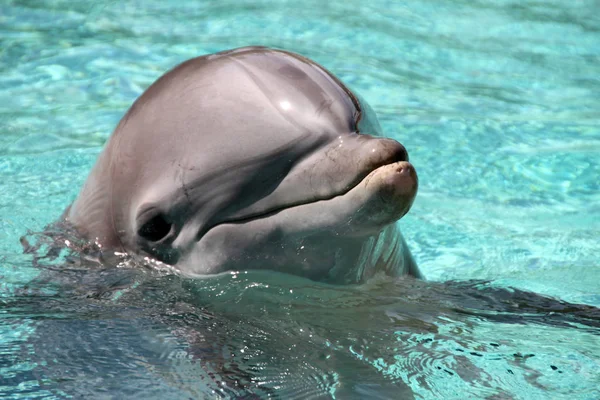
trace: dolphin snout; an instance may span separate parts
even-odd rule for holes
[[[399,142],[395,140],[391,139],[385,139],[386,142],[390,143],[385,146],[389,146],[389,150],[392,156],[394,162],[409,161],[409,156],[407,151],[405,147]]]
[[[350,230],[356,232],[376,232],[403,217],[411,208],[418,189],[418,178],[414,167],[408,161],[400,161],[377,168],[349,193],[348,200],[355,210],[353,214],[352,221],[349,225]]]
[[[412,179],[412,180],[417,181],[416,171],[415,170],[413,166],[407,161],[405,162],[399,162],[396,167],[396,173],[400,176]]]
[[[418,187],[418,179],[416,171],[412,164],[406,161],[402,161],[394,165],[392,171],[390,171],[388,178],[391,182],[390,186],[394,189],[394,196],[403,197],[408,206],[407,211],[414,200]]]
[[[366,144],[361,144],[362,149],[362,155],[364,172],[367,174],[376,169],[383,166],[400,162],[409,162],[409,156],[405,147],[399,142],[393,139],[369,136],[364,136],[368,140]]]

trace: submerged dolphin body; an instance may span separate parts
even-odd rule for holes
[[[361,282],[380,270],[392,275],[421,275],[395,223],[409,211],[417,191],[417,176],[404,147],[396,141],[381,137],[380,125],[370,107],[321,66],[297,54],[260,47],[248,47],[192,59],[181,64],[161,77],[137,99],[112,134],[78,197],[65,212],[64,219],[86,238],[96,240],[105,248],[148,256],[173,266],[186,276],[199,276],[231,270],[268,269],[336,282]]]

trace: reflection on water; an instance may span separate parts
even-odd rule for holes
[[[596,0],[496,1],[280,1],[268,0],[204,2],[138,1],[7,0],[0,7],[0,397],[115,397],[182,398],[223,397],[338,398],[600,398],[599,333],[600,279],[597,254],[600,231],[600,129],[600,18]],[[147,269],[98,267],[96,254],[87,251],[84,269],[64,257],[39,259],[44,251],[24,255],[18,238],[29,229],[38,231],[57,218],[75,197],[104,141],[135,98],[163,72],[189,57],[251,44],[263,44],[299,52],[326,66],[366,99],[378,114],[385,132],[405,144],[420,175],[420,191],[410,214],[402,220],[402,229],[428,282],[380,279],[361,286],[329,286],[298,278],[264,272],[243,273],[193,281]]]
[[[439,398],[458,391],[472,397],[512,397],[516,388],[522,398],[543,397],[545,393],[567,394],[570,388],[561,383],[593,375],[597,365],[594,356],[600,342],[600,308],[574,304],[520,290],[500,288],[483,281],[435,283],[406,278],[377,277],[364,285],[336,286],[269,271],[234,272],[199,280],[185,279],[125,257],[117,267],[104,267],[96,262],[93,250],[63,256],[57,248],[47,254],[36,250],[39,276],[3,299],[2,332],[14,332],[4,340],[2,351],[5,355],[3,393],[87,397],[123,395],[178,398],[226,397],[331,398]],[[560,349],[566,331],[570,340],[578,349]],[[581,393],[594,394],[597,386],[581,384]]]

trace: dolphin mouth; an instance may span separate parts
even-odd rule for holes
[[[197,235],[196,240],[199,241],[212,230],[223,225],[236,225],[250,223],[254,221],[270,218],[280,213],[291,210],[326,202],[337,199],[342,199],[362,185],[367,186],[372,177],[380,171],[387,169],[393,170],[395,166],[399,166],[408,172],[406,177],[400,182],[391,182],[386,185],[395,188],[396,194],[392,193],[394,190],[387,194],[388,201],[394,202],[394,197],[406,197],[407,193],[411,199],[403,200],[408,203],[406,209],[401,216],[390,222],[394,222],[399,219],[407,212],[411,205],[418,185],[418,181],[414,167],[408,161],[408,153],[402,145],[397,142],[399,144],[379,162],[374,163],[372,167],[359,173],[351,183],[346,186],[343,190],[335,192],[328,196],[323,196],[305,201],[290,203],[233,218],[224,219],[213,225],[208,227]],[[376,197],[385,202],[386,196],[376,192]]]

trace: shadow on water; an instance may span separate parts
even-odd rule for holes
[[[231,273],[193,281],[152,267],[146,262],[125,258],[109,267],[102,265],[91,247],[66,256],[57,248],[41,257],[35,256],[39,277],[2,298],[0,330],[21,332],[9,348],[4,343],[2,368],[13,366],[12,372],[4,375],[0,386],[18,394],[86,397],[121,395],[179,398],[223,397],[230,398],[397,398],[434,397],[448,392],[444,385],[453,385],[477,396],[509,396],[511,381],[529,385],[532,392],[545,390],[547,374],[569,374],[568,365],[534,364],[534,357],[544,364],[544,349],[535,347],[540,335],[551,335],[556,330],[569,329],[574,340],[594,341],[600,333],[600,308],[570,303],[511,288],[495,287],[492,282],[429,282],[406,278],[377,277],[362,285],[336,286],[267,271]],[[532,336],[532,348],[521,338]],[[29,251],[39,255],[40,249],[29,245]]]

